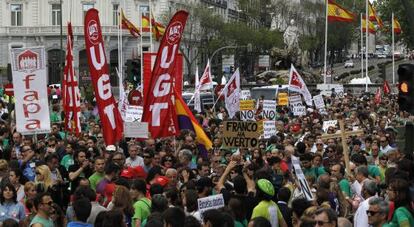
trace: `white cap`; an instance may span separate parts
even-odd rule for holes
[[[116,146],[114,145],[109,145],[106,147],[106,151],[116,151]]]

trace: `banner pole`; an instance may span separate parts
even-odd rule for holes
[[[324,84],[326,84],[327,80],[326,76],[327,72],[327,47],[328,29],[328,4],[329,6],[328,0],[326,0],[326,7],[325,24],[325,38],[324,55],[324,73],[323,71],[324,79]]]
[[[368,78],[369,80],[368,73],[368,60],[369,38],[369,0],[366,0],[366,21],[365,25],[366,29],[365,31],[366,35],[366,63],[365,68],[366,70],[365,75],[366,73],[365,84],[365,92],[368,92]]]
[[[392,26],[392,76],[393,84],[395,84],[395,58],[394,54],[395,50],[395,41],[394,24],[394,14],[392,11],[392,18],[391,22]]]
[[[361,46],[360,50],[361,66],[361,78],[364,78],[364,68],[363,64],[364,66],[363,53],[363,25],[362,21],[363,19],[363,15],[361,12],[360,17],[361,23],[360,21],[361,27]]]

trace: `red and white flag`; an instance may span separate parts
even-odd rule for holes
[[[106,58],[99,17],[97,9],[91,9],[87,11],[84,22],[84,32],[88,63],[92,79],[93,86],[99,114],[102,127],[104,140],[106,145],[115,145],[116,142],[121,140],[123,135],[123,123],[120,112],[116,105],[114,97],[112,94],[108,66]]]
[[[227,83],[223,89],[223,93],[225,101],[225,105],[228,112],[230,118],[234,117],[237,111],[239,111],[240,107],[240,76],[239,69],[237,69]]]
[[[80,107],[80,92],[76,75],[73,66],[73,36],[71,23],[69,21],[68,26],[67,45],[66,60],[66,64],[64,68],[62,95],[63,106],[65,114],[65,120],[64,118],[65,125],[65,129],[70,132],[79,135],[81,131],[81,127],[80,116],[81,112]]]
[[[313,106],[312,97],[305,83],[300,75],[292,64],[289,76],[289,89],[293,91],[295,91],[302,94],[304,98],[306,103],[309,106]]]
[[[210,63],[208,59],[208,61],[202,76],[201,77],[199,81],[199,90],[208,90],[213,88],[212,78],[211,73]]]
[[[390,87],[387,81],[388,80],[384,80],[383,85],[383,90],[385,95],[386,95],[390,93]]]
[[[148,126],[152,138],[156,138],[172,136],[176,134],[178,130],[176,122],[177,120],[175,111],[175,107],[172,100],[174,92],[174,79],[175,64],[177,60],[180,43],[188,16],[188,12],[184,11],[178,11],[172,18],[161,41],[153,69],[151,78],[148,82],[148,91],[144,97],[144,109],[143,111],[142,122],[148,122]]]
[[[378,87],[375,95],[374,101],[376,104],[380,104],[382,100],[381,97],[381,89],[379,88]]]

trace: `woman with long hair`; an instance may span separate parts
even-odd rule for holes
[[[387,193],[390,201],[394,202],[394,208],[395,210],[390,223],[389,222],[390,226],[409,227],[414,226],[413,210],[410,205],[410,201],[409,184],[405,179],[396,178],[391,181],[387,189]]]
[[[48,166],[46,165],[41,165],[36,168],[36,175],[35,180],[37,191],[38,193],[47,192],[50,190],[53,185],[53,181],[51,176],[51,172]]]
[[[10,170],[9,175],[9,179],[10,183],[14,186],[17,192],[17,201],[21,201],[24,197],[25,195],[24,188],[24,184],[25,184],[27,180],[26,179],[23,175],[22,171],[18,168],[14,168]]]
[[[23,220],[25,217],[25,211],[23,205],[17,202],[17,195],[16,191],[14,187],[11,183],[7,183],[2,185],[1,189],[0,200],[0,222],[1,222],[7,219],[11,218],[17,221]]]
[[[117,186],[113,195],[113,197],[112,201],[113,205],[112,210],[121,210],[124,216],[124,221],[128,227],[132,226],[132,217],[134,214],[134,210],[132,201],[133,201],[131,197],[130,192],[125,186]]]

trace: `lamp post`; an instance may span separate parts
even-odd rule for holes
[[[60,19],[59,17],[60,23],[60,44],[59,61],[59,69],[60,83],[63,83],[63,64],[64,66],[62,53],[63,51],[63,23],[62,17],[63,19],[62,13],[63,15],[62,8],[62,0],[60,0]]]

